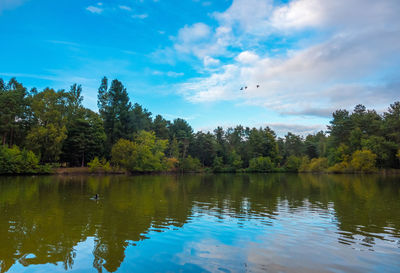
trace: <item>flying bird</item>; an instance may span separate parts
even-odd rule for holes
[[[257,85],[257,88],[261,87],[259,86],[261,85]]]
[[[243,90],[243,87],[241,87],[240,90]]]
[[[247,89],[247,86],[245,86],[245,89]]]

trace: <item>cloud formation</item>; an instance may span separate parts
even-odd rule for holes
[[[249,0],[235,0],[225,12],[212,14],[218,22],[218,27],[212,28],[202,23],[181,29],[174,47],[179,52],[193,55],[201,60],[206,68],[212,63],[215,68],[210,74],[189,80],[180,86],[180,92],[190,102],[207,102],[239,99],[249,104],[263,106],[283,114],[297,115],[328,116],[337,108],[350,108],[359,103],[378,108],[399,99],[397,93],[399,85],[397,80],[400,75],[398,62],[400,58],[400,2],[396,0],[375,1],[371,0],[296,0],[277,6],[273,6],[273,1]],[[266,40],[272,36],[276,36],[283,40],[297,36],[298,43],[292,48],[286,49],[283,54],[274,54]],[[222,55],[229,60],[226,62],[209,62]],[[239,89],[245,85],[249,87],[244,92]],[[314,35],[304,35],[309,31]]]
[[[101,14],[103,12],[103,8],[102,8],[99,6],[89,6],[85,9],[92,13],[99,14]]]

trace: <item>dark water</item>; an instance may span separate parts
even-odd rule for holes
[[[327,175],[207,175],[157,176],[65,177],[0,177],[0,272],[242,272],[400,272],[400,181],[399,177]],[[90,199],[99,192],[100,200]]]

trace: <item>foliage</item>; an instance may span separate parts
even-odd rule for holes
[[[328,166],[328,159],[323,157],[321,158],[313,158],[308,164],[304,161],[303,160],[302,164],[300,168],[300,171],[305,172],[324,172],[327,170]]]
[[[269,172],[273,171],[274,167],[274,165],[270,158],[271,157],[257,157],[252,159],[251,158],[248,170],[251,172]]]
[[[351,162],[351,166],[355,171],[364,172],[374,172],[376,171],[375,162],[376,164],[377,155],[372,152],[373,151],[367,150],[358,150],[353,153]]]
[[[28,104],[27,92],[23,85],[18,82],[13,77],[6,85],[1,78],[0,80],[0,126],[1,144],[4,145],[8,144],[10,148],[13,144],[21,142],[19,135],[24,135],[27,126]]]
[[[121,82],[117,80],[113,80],[110,87],[108,89],[108,79],[104,76],[98,91],[98,105],[100,114],[103,120],[105,135],[106,133],[107,139],[105,145],[106,152],[109,153],[113,144],[114,144],[121,138],[128,139],[133,132],[131,121],[132,116],[131,114],[132,106],[129,100],[128,94],[126,89]]]
[[[103,156],[104,144],[106,137],[100,116],[91,110],[83,109],[82,110],[78,117],[70,121],[67,127],[68,134],[63,144],[63,149],[62,160],[68,162],[72,166],[84,166],[86,162],[91,161],[95,157]]]
[[[58,162],[62,149],[63,141],[67,138],[66,117],[66,102],[67,94],[62,90],[57,92],[52,89],[46,88],[45,90],[33,96],[32,101],[31,108],[35,116],[32,127],[26,137],[26,146],[31,150],[40,155],[42,162]]]
[[[285,170],[292,172],[296,172],[300,169],[302,162],[302,158],[299,157],[294,155],[291,155],[287,160],[285,166]]]
[[[112,162],[118,166],[120,166],[131,172],[146,172],[167,170],[168,166],[166,164],[164,152],[167,146],[168,142],[167,140],[161,140],[157,139],[154,132],[140,131],[135,137],[134,141],[124,139],[120,139],[112,148]]]
[[[25,149],[21,150],[19,147],[14,145],[13,147],[9,148],[0,145],[0,174],[23,174],[46,173],[50,173],[52,168],[48,165],[40,165],[39,160],[33,152]]]
[[[122,166],[132,172],[165,171],[193,171],[206,170],[220,172],[234,172],[244,170],[262,172],[278,171],[323,172],[367,172],[374,168],[400,168],[400,102],[394,102],[382,115],[361,105],[356,105],[353,111],[341,109],[334,112],[326,132],[322,131],[302,136],[289,132],[283,137],[277,137],[274,131],[268,127],[254,128],[238,126],[225,129],[221,127],[209,132],[201,131],[195,133],[188,122],[179,118],[169,121],[158,115],[153,118],[152,113],[139,104],[131,101],[127,90],[121,82],[116,79],[109,84],[108,79],[104,76],[98,91],[98,100],[99,114],[83,107],[82,86],[74,83],[68,91],[47,88],[39,92],[34,88],[29,92],[14,78],[7,83],[0,79],[0,128],[1,144],[10,148],[14,145],[22,146],[22,151],[29,150],[43,163],[66,163],[70,166],[85,166],[89,162],[93,163],[96,157],[110,159],[113,165]],[[364,158],[354,152],[368,150],[377,156],[372,167],[365,163]]]
[[[96,172],[103,172],[107,173],[112,171],[112,169],[110,163],[110,162],[103,158],[101,160],[96,156],[93,160],[88,163],[89,168],[91,173]]]
[[[214,158],[213,165],[213,171],[216,172],[222,172],[224,168],[223,160],[222,157],[218,157],[218,156]]]
[[[180,164],[180,170],[184,172],[199,172],[201,169],[201,164],[199,159],[195,158],[192,158],[189,154],[189,156],[185,158],[182,160],[182,164]]]
[[[352,169],[350,163],[346,161],[342,161],[342,162],[337,163],[334,165],[328,168],[327,171],[331,173],[347,173],[352,172]]]

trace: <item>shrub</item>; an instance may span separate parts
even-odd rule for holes
[[[313,158],[310,162],[308,158],[309,157],[304,157],[303,156],[301,165],[299,169],[300,172],[323,172],[327,170],[328,166],[328,159],[324,157],[318,158]]]
[[[258,157],[251,159],[249,163],[249,171],[254,172],[268,172],[273,171],[274,167],[274,165],[269,157]]]
[[[356,171],[369,173],[367,172],[374,172],[377,170],[375,166],[376,162],[377,155],[372,152],[373,151],[367,150],[358,150],[353,153],[351,163],[351,167]]]
[[[321,172],[325,171],[328,167],[328,162],[327,158],[322,157],[320,158],[313,158],[310,163],[308,169],[311,172]]]
[[[104,158],[100,160],[99,159],[98,157],[95,157],[92,161],[88,163],[89,168],[91,173],[96,172],[103,172],[107,173],[112,171],[112,168],[109,162],[104,159]]]
[[[309,156],[303,156],[301,159],[301,163],[299,168],[298,171],[301,172],[307,172],[309,169],[309,165],[310,161],[308,157]]]
[[[216,156],[214,159],[213,164],[213,172],[222,172],[224,168],[223,159],[224,158],[220,157]]]
[[[162,163],[166,166],[166,170],[169,171],[176,171],[178,167],[179,163],[179,160],[173,157],[169,158],[165,158],[164,160],[164,163]]]
[[[201,164],[198,158],[193,158],[189,155],[188,157],[182,160],[182,164],[180,165],[180,169],[185,172],[196,172],[201,170]]]
[[[168,143],[167,140],[158,140],[153,132],[140,131],[136,136],[134,142],[125,139],[121,139],[112,147],[112,159],[113,163],[126,169],[131,172],[146,172],[167,170],[168,166],[166,164],[164,152]]]
[[[286,170],[292,172],[297,172],[299,169],[302,163],[302,158],[301,158],[293,155],[289,156],[286,162],[285,167]]]
[[[50,173],[52,170],[51,166],[47,164],[45,165],[39,165],[39,159],[32,151],[24,150],[26,149],[20,150],[19,146],[14,146],[11,148],[0,146],[0,174],[18,174],[41,173]]]
[[[352,169],[350,165],[347,161],[342,161],[344,162],[337,163],[334,165],[328,168],[327,172],[338,173],[345,173],[352,172]]]

